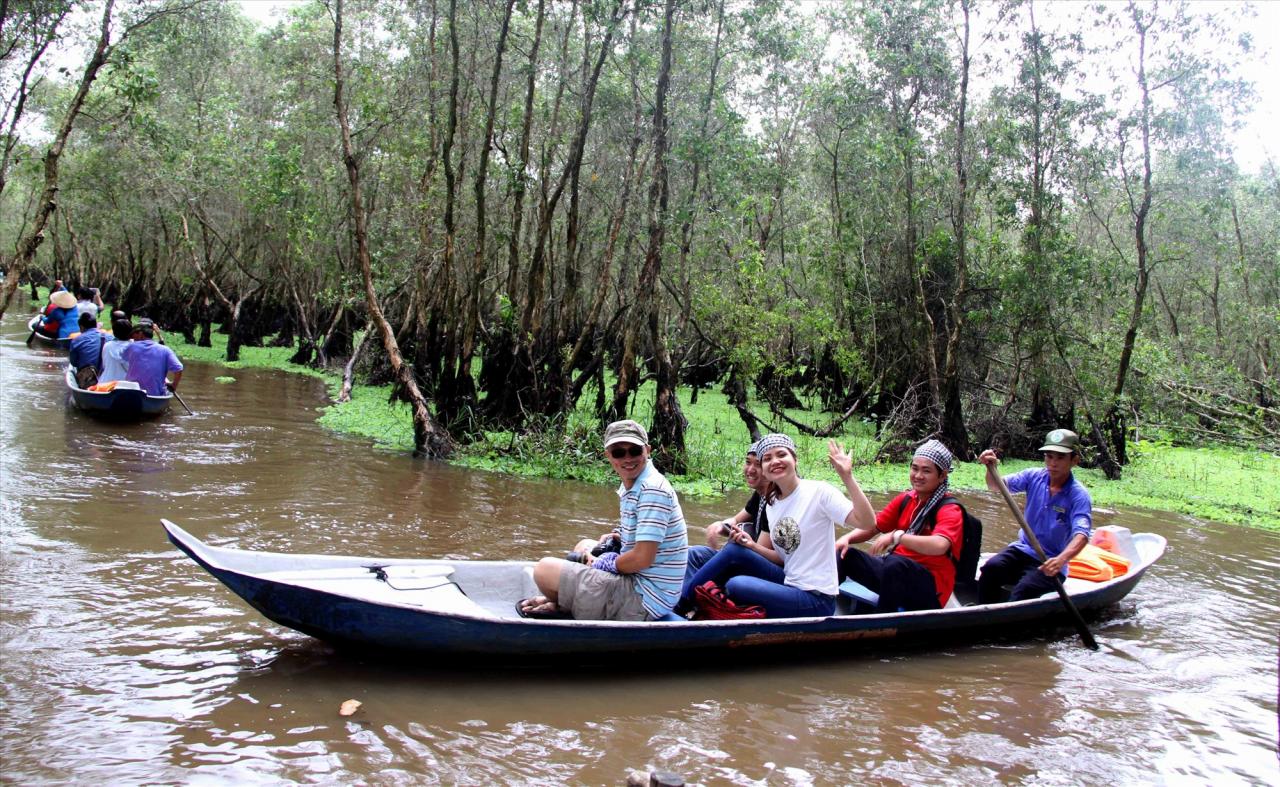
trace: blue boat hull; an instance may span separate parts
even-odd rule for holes
[[[503,660],[553,656],[617,656],[677,650],[713,650],[784,646],[808,649],[831,645],[843,651],[922,642],[949,644],[992,634],[1025,634],[1032,626],[1066,619],[1060,600],[1055,596],[1021,602],[891,614],[843,615],[816,618],[625,623],[607,621],[533,620],[511,617],[454,614],[411,606],[376,602],[280,581],[229,565],[238,553],[279,559],[284,556],[210,548],[171,523],[164,523],[172,542],[270,621],[339,645],[358,646],[362,651],[429,654],[445,657],[480,657]],[[1072,599],[1084,613],[1101,611],[1124,598],[1138,583],[1153,559],[1120,579],[1098,585],[1096,590],[1072,593]]]
[[[152,396],[140,389],[118,387],[110,391],[102,392],[87,390],[77,386],[74,372],[69,366],[65,372],[65,383],[69,394],[75,406],[91,415],[118,420],[138,420],[155,417],[167,411],[173,398],[172,394],[163,396]]]

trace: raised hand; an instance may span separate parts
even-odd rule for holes
[[[829,440],[829,453],[828,457],[832,467],[842,478],[852,474],[852,457],[834,440]]]

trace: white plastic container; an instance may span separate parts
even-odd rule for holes
[[[1129,528],[1115,525],[1106,525],[1094,528],[1090,542],[1096,546],[1120,556],[1134,563],[1139,562],[1140,557],[1134,545],[1132,534]]]

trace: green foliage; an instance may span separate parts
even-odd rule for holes
[[[1223,141],[1250,93],[1232,74],[1240,43],[1223,37],[1226,15],[1212,4],[972,4],[976,28],[993,31],[975,46],[966,112],[964,205],[957,170],[961,36],[953,3],[846,0],[803,9],[792,0],[680,6],[675,32],[666,165],[671,196],[659,291],[634,293],[655,163],[650,136],[662,17],[654,4],[632,4],[614,33],[592,108],[582,104],[586,68],[617,2],[548,3],[537,62],[531,62],[536,3],[517,3],[498,84],[494,138],[482,139],[501,4],[461,3],[451,24],[447,4],[350,0],[344,6],[343,62],[377,298],[426,382],[462,362],[457,349],[474,336],[480,358],[519,321],[541,287],[543,335],[520,337],[564,354],[577,340],[598,285],[604,302],[589,344],[615,363],[627,307],[649,298],[680,363],[738,374],[756,412],[779,418],[749,390],[764,373],[810,406],[795,418],[817,424],[832,416],[820,408],[859,399],[881,421],[906,402],[932,398],[933,360],[947,350],[954,294],[962,316],[956,374],[971,439],[1017,435],[1046,390],[1057,410],[1078,420],[1117,404],[1128,417],[1130,439],[1167,438],[1172,446],[1275,444],[1280,341],[1280,206],[1275,179],[1238,172]],[[60,161],[58,211],[34,266],[41,274],[90,279],[128,296],[130,308],[212,309],[215,322],[228,315],[212,284],[232,302],[254,291],[245,311],[294,317],[293,331],[322,335],[339,315],[365,323],[364,287],[353,261],[350,189],[334,122],[333,7],[303,3],[270,30],[255,31],[231,3],[194,3],[129,32],[99,77]],[[463,451],[463,463],[600,480],[596,416],[579,408],[552,418],[530,416],[514,434],[494,434]],[[743,427],[714,390],[689,409],[689,490],[736,488]],[[43,187],[42,144],[22,123],[0,200],[0,240],[13,249]],[[355,416],[336,406],[326,420],[392,446],[408,445],[408,415],[378,392],[358,391]],[[75,70],[42,65],[27,111],[55,126],[77,85]],[[1147,152],[1152,160],[1152,205],[1143,230],[1151,281],[1145,303],[1136,305],[1136,206]],[[1144,149],[1134,70],[1138,23],[1150,23],[1151,149]],[[563,169],[584,110],[592,110],[577,182]],[[285,365],[292,349],[244,347],[239,365]],[[935,430],[939,402],[924,401],[902,440]],[[1136,319],[1133,369],[1116,395],[1120,352]],[[529,165],[521,164],[525,88],[533,72]],[[863,462],[877,454],[867,425],[848,429]],[[863,467],[884,488],[901,486],[901,467]],[[477,175],[486,201],[486,248],[478,248]],[[181,347],[186,357],[219,361],[226,337],[210,349]],[[529,187],[517,232],[511,196],[517,182]],[[822,473],[822,440],[804,447],[807,466]],[[151,7],[118,7],[117,32]],[[541,229],[541,210],[561,183],[568,189]],[[575,250],[569,254],[569,204],[577,204]],[[652,405],[648,387],[634,406],[643,421]],[[448,183],[442,158],[448,134],[454,180]],[[542,228],[544,270],[530,264]],[[489,172],[476,172],[483,144],[490,146]],[[460,38],[456,75],[449,36]],[[953,223],[964,209],[966,236]]]
[[[275,368],[322,379],[332,382],[340,382],[336,375],[306,366],[290,363],[288,359],[296,352],[296,348],[286,347],[241,347],[240,361],[226,362],[226,347],[228,336],[214,331],[210,337],[211,347],[202,347],[185,341],[181,334],[165,333],[165,341],[182,359],[217,364],[229,369],[254,368]]]
[[[405,402],[388,402],[387,389],[365,386],[353,386],[351,402],[326,406],[319,420],[320,424],[337,432],[354,435],[372,440],[379,448],[401,452],[411,452],[414,448],[411,410]]]
[[[1280,486],[1274,481],[1280,474],[1280,456],[1246,448],[1180,446],[1150,441],[1141,441],[1131,445],[1131,462],[1121,480],[1107,483],[1097,471],[1085,471],[1085,478],[1096,503],[1107,506],[1121,505],[1182,513],[1196,518],[1249,525],[1280,532]]]
[[[1076,474],[1089,489],[1096,506],[1127,506],[1174,512],[1203,519],[1280,531],[1280,456],[1246,448],[1183,446],[1160,440],[1142,440],[1131,445],[1131,462],[1120,481],[1107,481],[1099,470],[1077,469]],[[612,484],[617,480],[602,456],[601,423],[583,406],[565,418],[548,421],[525,432],[491,431],[462,449],[453,462],[460,466],[524,476]],[[682,409],[689,421],[688,474],[671,478],[683,496],[719,496],[741,487],[741,462],[750,439],[734,408],[720,392],[702,391],[696,406],[690,403],[688,389],[679,391]],[[355,386],[350,402],[325,406],[318,423],[333,431],[371,440],[378,448],[405,453],[413,451],[412,416],[404,402],[388,402],[388,387]],[[836,440],[852,454],[860,485],[869,492],[893,492],[908,487],[905,464],[876,462],[880,446],[870,425],[855,421]],[[170,340],[183,359],[218,363],[231,368],[276,368],[326,379],[336,393],[338,377],[287,363],[287,349],[243,347],[242,362],[227,365],[221,348],[199,348]],[[840,484],[827,462],[827,441],[783,428],[796,442],[801,475]],[[958,462],[950,480],[954,489],[985,490],[984,467],[974,462]],[[631,416],[647,424],[652,407],[653,385],[641,389]],[[1005,474],[1039,464],[1031,461],[1005,460],[1000,467]]]

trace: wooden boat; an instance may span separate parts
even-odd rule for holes
[[[34,338],[33,341],[47,348],[54,348],[64,350],[68,350],[71,342],[70,338],[53,338],[35,330],[35,328],[40,319],[40,315],[37,315],[28,322],[27,328],[31,331]]]
[[[437,656],[521,660],[539,656],[620,657],[644,652],[791,645],[806,648],[827,643],[842,650],[914,641],[952,644],[980,633],[1024,634],[1036,624],[1066,616],[1057,593],[1018,602],[885,614],[852,614],[851,599],[841,597],[835,616],[764,620],[619,622],[521,618],[516,611],[517,600],[536,595],[531,562],[397,559],[267,553],[207,545],[168,520],[162,520],[170,541],[271,621],[337,645],[358,647],[363,651],[429,654]],[[1165,550],[1165,538],[1152,534],[1134,534],[1132,540],[1135,561],[1126,575],[1101,584],[1070,579],[1065,584],[1083,614],[1096,613],[1124,598]]]
[[[139,420],[157,416],[167,411],[173,398],[172,394],[157,396],[150,395],[135,382],[118,381],[111,391],[94,391],[78,387],[74,370],[68,365],[64,373],[65,385],[75,406],[91,415],[120,420]]]

